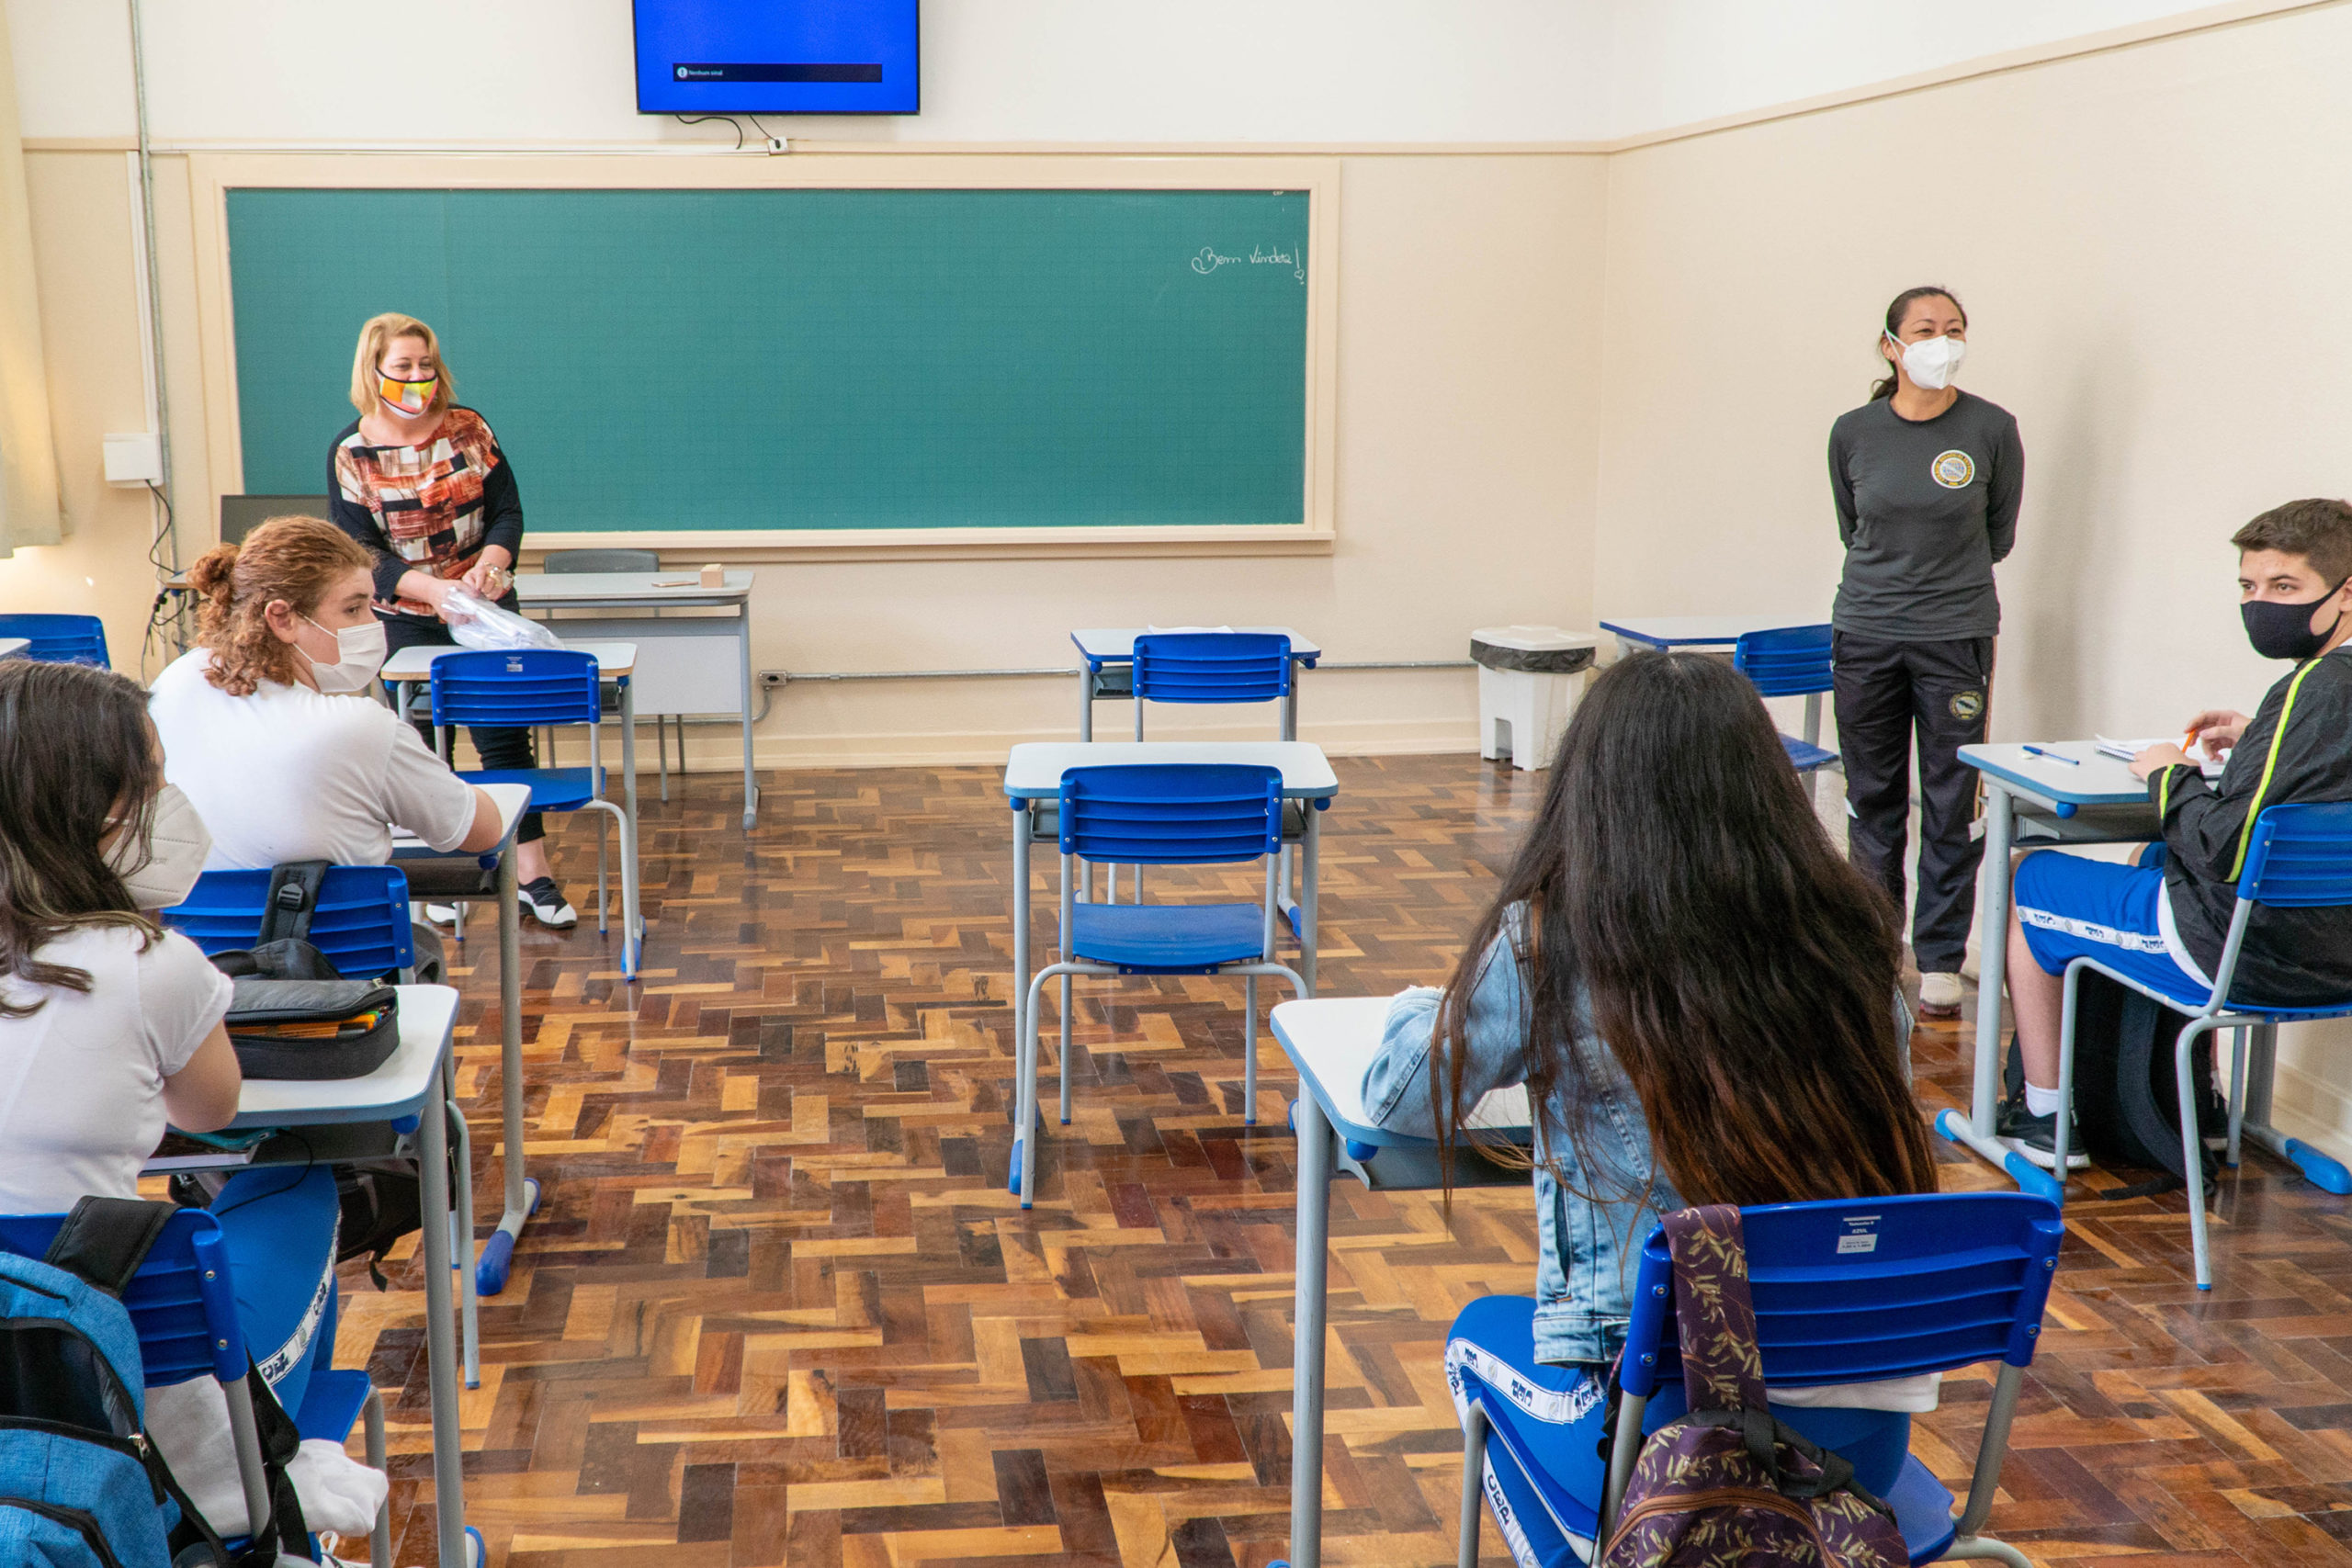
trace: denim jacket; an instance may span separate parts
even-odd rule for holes
[[[1588,1009],[1579,1001],[1581,1055],[1600,1076],[1583,1091],[1589,1112],[1580,1145],[1562,1130],[1560,1104],[1545,1108],[1544,1147],[1560,1174],[1539,1160],[1532,1174],[1540,1242],[1534,1331],[1534,1359],[1544,1363],[1599,1363],[1611,1359],[1623,1346],[1639,1249],[1662,1215],[1685,1206],[1669,1182],[1656,1171],[1643,1108],[1627,1076],[1605,1045],[1589,1032]],[[1523,911],[1516,907],[1506,915],[1502,932],[1483,958],[1469,1000],[1462,1092],[1471,1106],[1487,1091],[1524,1082],[1528,1005],[1514,948],[1524,928]],[[1366,1069],[1362,1094],[1367,1113],[1382,1129],[1434,1138],[1429,1066],[1441,991],[1416,987],[1391,1001],[1379,1055]]]

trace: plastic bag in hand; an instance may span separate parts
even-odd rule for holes
[[[462,647],[477,649],[499,650],[533,648],[560,649],[563,646],[552,629],[486,602],[461,586],[453,588],[446,597],[441,614],[455,640]]]

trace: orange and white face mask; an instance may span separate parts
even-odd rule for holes
[[[407,381],[379,375],[379,396],[385,404],[395,412],[413,417],[424,413],[430,408],[438,386],[438,378]]]

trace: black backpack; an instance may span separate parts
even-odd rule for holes
[[[2096,971],[2086,970],[2078,978],[2075,1041],[2074,1097],[2082,1150],[2101,1167],[2123,1167],[2164,1173],[2151,1181],[2097,1194],[2102,1200],[2144,1196],[2186,1186],[2174,1065],[2177,1044],[2187,1016]],[[2195,1043],[2191,1062],[2200,1138],[2225,1134],[2228,1114],[2214,1088],[2213,1032],[2208,1032]],[[2024,1082],[2021,1060],[2013,1036],[2004,1074],[2008,1093],[2020,1093]],[[2218,1171],[2210,1150],[2203,1156],[2203,1179],[2210,1188]]]

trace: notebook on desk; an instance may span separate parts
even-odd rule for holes
[[[2180,744],[2177,738],[2167,736],[2145,739],[2119,739],[2102,735],[2095,737],[2096,749],[2100,754],[2128,761],[2141,751],[2152,746],[2166,744]],[[2210,757],[2199,759],[2192,753],[2192,761],[2198,761],[2204,777],[2218,778],[2225,767],[2225,761]]]

